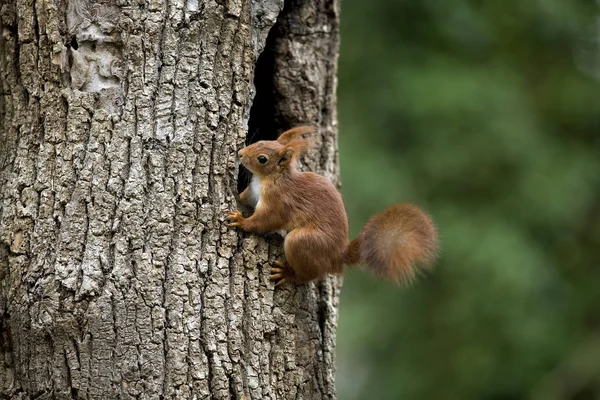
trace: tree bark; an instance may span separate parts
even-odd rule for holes
[[[120,398],[311,399],[334,398],[334,346],[340,279],[274,289],[268,277],[272,261],[282,257],[281,239],[240,233],[226,227],[225,212],[236,207],[238,168],[235,155],[244,142],[270,137],[298,123],[314,123],[320,128],[314,151],[302,160],[305,168],[324,174],[338,184],[335,100],[339,4],[334,0],[264,0],[108,1],[68,0],[2,0],[0,7],[0,335],[0,399],[105,399]]]

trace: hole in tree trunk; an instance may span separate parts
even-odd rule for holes
[[[278,22],[271,29],[267,38],[265,48],[258,58],[255,70],[254,80],[254,84],[256,92],[250,112],[248,135],[246,139],[246,146],[261,140],[276,140],[279,127],[276,118],[275,89],[274,85],[275,73],[275,43],[279,29]]]
[[[258,58],[255,69],[254,78],[255,94],[250,111],[248,126],[248,132],[245,143],[247,145],[263,140],[275,140],[284,129],[288,127],[278,114],[277,105],[277,96],[275,88],[275,74],[277,67],[277,58],[276,47],[278,39],[285,33],[281,28],[285,15],[289,12],[290,6],[289,1],[285,1],[284,8],[280,13],[276,22],[270,30],[266,40],[264,49]],[[244,167],[240,165],[240,170],[238,176],[238,193],[242,192],[249,184],[252,174]]]

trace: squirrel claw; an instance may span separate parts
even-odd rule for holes
[[[289,266],[279,261],[275,261],[274,263],[278,267],[272,267],[271,270],[270,280],[276,281],[275,286],[279,286],[286,282],[290,281],[290,277],[293,277],[293,272]]]
[[[279,268],[272,268],[271,271],[270,279],[273,280],[278,280],[285,277],[285,274],[283,269]]]
[[[241,221],[244,219],[241,212],[238,210],[233,210],[235,211],[230,211],[227,216],[227,218],[230,222],[227,227],[231,227],[233,228],[238,227],[241,225]]]
[[[286,278],[283,278],[279,280],[275,285],[276,287],[279,286],[287,281]]]

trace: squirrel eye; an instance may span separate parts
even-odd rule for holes
[[[257,159],[259,163],[264,164],[267,162],[267,158],[266,157],[261,155]]]

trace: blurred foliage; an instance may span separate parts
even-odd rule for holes
[[[340,399],[600,399],[600,82],[600,52],[598,48],[600,7],[592,0],[468,1],[344,0],[342,6],[342,40],[339,73],[340,148],[343,192],[354,236],[368,217],[395,201],[416,202],[433,215],[439,227],[442,252],[436,271],[407,289],[398,289],[357,270],[349,271],[342,294],[338,335],[338,388]]]

